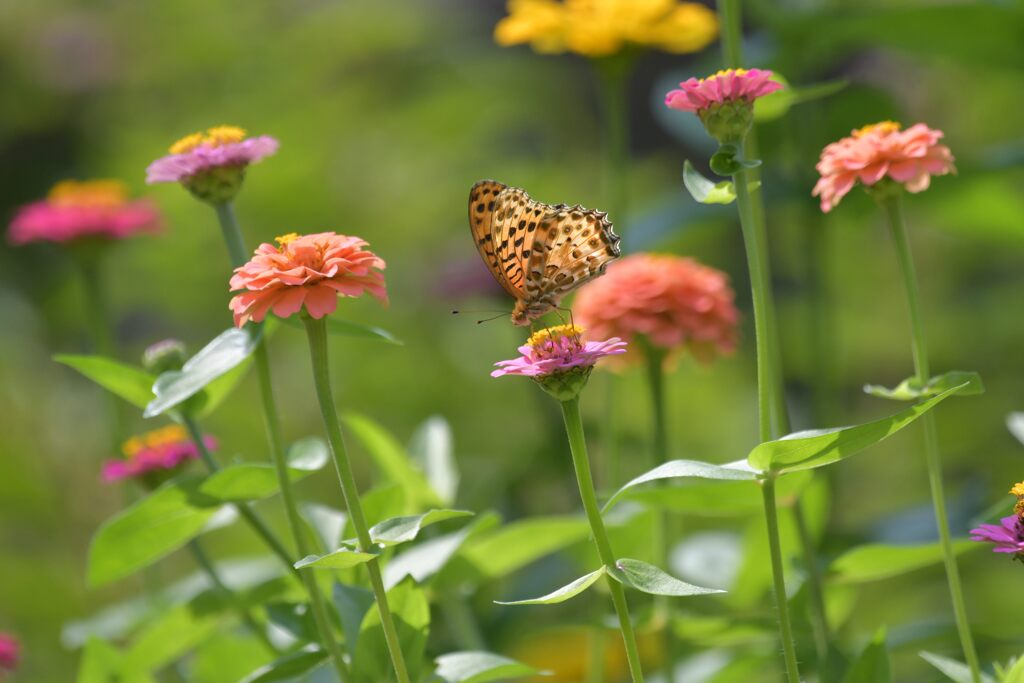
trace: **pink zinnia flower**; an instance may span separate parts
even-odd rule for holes
[[[890,121],[886,121],[854,130],[850,136],[826,146],[816,167],[821,176],[814,188],[813,195],[821,197],[821,211],[828,212],[847,194],[858,181],[867,188],[887,178],[905,187],[909,192],[916,193],[928,189],[932,175],[944,175],[955,172],[954,159],[948,147],[938,143],[944,134],[921,123],[900,131],[900,124]]]
[[[1015,514],[1001,519],[1000,524],[982,524],[978,528],[971,530],[971,540],[982,542],[989,542],[995,544],[993,551],[999,553],[1010,553],[1016,555],[1024,560],[1024,519]]]
[[[245,167],[277,152],[279,144],[275,138],[264,135],[247,139],[245,130],[232,126],[221,126],[208,129],[206,133],[193,133],[175,142],[169,149],[170,154],[155,161],[147,168],[147,183],[182,182],[204,171],[220,167]]]
[[[131,438],[122,445],[124,459],[108,460],[103,466],[102,475],[105,482],[112,482],[129,478],[147,480],[154,484],[175,473],[184,463],[199,457],[198,449],[183,427],[175,424]],[[216,440],[209,436],[204,436],[204,443],[208,449],[214,450],[217,445]]]
[[[782,84],[771,80],[772,72],[767,70],[753,69],[727,69],[702,79],[692,78],[680,83],[680,89],[670,91],[666,96],[665,103],[669,108],[696,113],[713,106],[741,101],[752,105],[755,99],[776,91],[782,88]]]
[[[383,273],[385,262],[366,248],[367,242],[359,238],[325,232],[301,236],[295,233],[276,238],[279,247],[266,243],[261,244],[250,261],[237,269],[230,281],[231,291],[245,290],[233,298],[229,305],[234,314],[235,324],[240,327],[250,320],[260,323],[270,311],[280,317],[288,317],[304,308],[311,317],[318,319],[335,311],[338,296],[356,297],[369,293],[386,305],[388,301]]]
[[[724,272],[704,265],[690,258],[644,253],[629,256],[611,264],[603,277],[581,287],[573,306],[573,318],[588,330],[588,336],[599,338],[616,337],[631,343],[631,349],[638,349],[633,342],[640,335],[652,346],[670,353],[688,349],[698,360],[709,361],[717,354],[731,354],[736,348],[739,314],[734,304],[734,293]],[[636,351],[632,350],[623,360],[638,359]]]
[[[46,241],[64,243],[82,239],[119,240],[141,232],[153,232],[160,228],[160,217],[155,207],[145,200],[128,201],[126,187],[117,180],[103,180],[81,181],[67,180],[59,183],[52,188],[45,200],[32,203],[20,209],[11,223],[8,238],[11,243],[17,245],[35,241]]]
[[[20,661],[20,645],[17,639],[13,635],[6,633],[0,633],[0,672],[5,671],[15,671]]]

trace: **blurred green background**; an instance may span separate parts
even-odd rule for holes
[[[104,271],[123,360],[135,362],[147,344],[173,335],[195,350],[229,325],[226,257],[212,211],[175,186],[144,186],[144,167],[178,137],[223,122],[280,139],[280,153],[251,170],[236,206],[249,245],[292,231],[332,230],[363,236],[388,263],[389,310],[363,300],[342,303],[337,316],[384,326],[406,342],[401,347],[333,337],[333,378],[342,409],[368,413],[403,440],[429,415],[443,415],[452,425],[462,477],[459,506],[499,510],[506,519],[576,511],[578,499],[554,404],[524,380],[489,378],[492,362],[512,356],[523,335],[503,319],[477,326],[478,314],[451,316],[451,309],[510,309],[483,269],[467,232],[465,200],[470,184],[486,176],[525,188],[539,200],[605,207],[601,110],[592,66],[583,58],[496,47],[491,31],[505,11],[502,0],[202,1],[6,1],[0,3],[0,212],[6,219],[61,178],[117,177],[161,205],[167,230],[115,246]],[[761,124],[765,186],[790,403],[797,428],[859,422],[894,411],[894,406],[861,393],[864,382],[894,384],[911,373],[907,317],[894,254],[878,210],[857,191],[825,218],[810,195],[820,147],[864,124],[888,118],[943,129],[960,171],[907,202],[935,370],[977,370],[988,393],[947,403],[938,414],[956,532],[1024,477],[1024,449],[1003,426],[1007,412],[1024,408],[1024,135],[1024,5],[1020,2],[764,2],[746,3],[748,63],[775,69],[798,86],[847,79],[846,88]],[[78,281],[65,253],[44,244],[13,249],[4,242],[0,256],[0,629],[17,633],[26,647],[21,681],[72,681],[77,654],[60,642],[61,625],[139,590],[132,580],[101,590],[86,589],[83,570],[90,534],[124,503],[121,491],[100,483],[99,462],[112,454],[99,389],[49,358],[56,352],[88,353]],[[691,255],[730,274],[745,321],[738,354],[704,367],[684,358],[670,379],[673,456],[724,462],[744,457],[757,438],[753,334],[742,242],[732,208],[698,206],[681,187],[684,158],[704,169],[711,148],[695,120],[663,109],[660,98],[679,80],[721,68],[717,43],[695,56],[644,54],[629,85],[631,152],[628,215],[612,216],[626,252],[656,250]],[[934,536],[924,466],[913,429],[828,472],[831,494],[823,538],[824,560],[861,541],[926,541]],[[939,680],[915,655],[922,648],[958,656],[943,574],[936,565],[901,578],[863,585],[840,632],[854,645],[888,623],[899,682]],[[1018,654],[1024,641],[1022,567],[981,550],[962,558],[970,611],[985,662]],[[471,601],[496,652],[522,653],[524,635],[560,622],[582,623],[601,595],[561,607],[513,610],[490,604],[573,575],[556,561],[545,561],[480,590]],[[272,344],[275,377],[288,438],[321,433],[303,338],[298,331],[284,327]],[[266,458],[254,378],[206,422],[227,455]],[[614,403],[628,476],[645,470],[649,411],[639,370],[619,379]],[[584,399],[602,489],[610,490],[599,433],[607,409],[607,377],[596,375]],[[683,528],[727,530],[730,548],[760,516],[709,520],[694,516]],[[218,556],[257,552],[250,535],[235,528],[215,535]],[[341,506],[333,475],[326,470],[303,484],[304,496]],[[173,558],[159,570],[167,581],[188,570]],[[764,586],[756,585],[752,604],[767,614]],[[283,530],[278,501],[261,506]],[[765,675],[770,681],[776,646],[768,643]]]

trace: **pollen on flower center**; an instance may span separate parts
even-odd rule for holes
[[[743,76],[749,73],[747,69],[740,68],[736,69],[723,69],[707,77],[699,79],[699,82],[703,83],[714,79],[732,74],[739,76]]]
[[[295,232],[291,232],[274,238],[280,249],[291,243],[301,236]]]
[[[568,338],[579,341],[584,330],[580,327],[572,324],[565,324],[546,328],[532,334],[527,341],[527,345],[535,349],[544,347],[546,345]]]
[[[224,125],[208,128],[206,133],[198,132],[188,135],[175,142],[169,149],[170,154],[185,154],[201,146],[216,147],[243,141],[246,136],[246,131],[240,127]]]
[[[1016,484],[1010,489],[1009,493],[1016,496],[1021,497],[1019,496],[1024,496],[1024,481]]]
[[[858,129],[853,132],[854,137],[862,137],[871,133],[889,134],[897,132],[901,129],[901,124],[895,121],[888,120],[864,126]]]
[[[86,181],[66,180],[58,183],[48,192],[48,199],[51,204],[69,206],[117,206],[123,204],[127,198],[127,189],[124,184],[116,180],[98,180]]]
[[[146,450],[186,441],[189,437],[185,429],[179,425],[170,425],[141,435],[132,437],[122,444],[122,451],[127,458],[131,458]]]

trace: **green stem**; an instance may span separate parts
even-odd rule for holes
[[[360,552],[373,553],[375,547],[371,538],[339,423],[330,383],[325,319],[316,320],[304,315],[316,392],[342,492],[352,525],[356,532]],[[401,649],[396,628],[389,606],[378,559],[374,558],[365,564],[368,572],[390,656],[399,683],[409,683],[409,676]]]
[[[742,45],[742,24],[740,0],[719,0],[717,5],[721,36],[720,40],[725,63],[728,68],[740,68],[743,62]]]
[[[579,397],[561,402],[564,422],[572,456],[580,494],[600,559],[606,568],[610,570],[615,568],[615,557],[601,515],[592,479],[581,415],[579,409]],[[642,683],[644,679],[636,640],[623,587],[608,574],[606,578],[618,619],[633,683]]]
[[[780,634],[782,641],[787,674],[788,683],[800,683],[800,679],[789,615],[786,607],[787,599],[777,513],[775,490],[775,474],[769,473],[766,479],[761,481],[768,536],[774,588],[778,609]]]
[[[293,540],[300,556],[304,557],[310,554],[302,519],[299,513],[285,455],[279,417],[274,397],[272,379],[265,335],[257,345],[253,352],[259,382],[266,434]],[[312,569],[298,571],[310,600],[310,607],[322,644],[329,654],[341,681],[348,680],[349,672],[341,649],[335,637],[329,618],[325,599]],[[243,265],[248,258],[241,232],[230,203],[214,205],[232,265],[236,267]]]
[[[223,581],[219,575],[214,564],[196,538],[187,543],[194,558],[199,566],[206,574],[215,588],[235,611],[238,617],[269,652],[277,655],[277,651],[264,630],[239,598]]]
[[[980,666],[971,631],[957,563],[950,534],[942,476],[942,467],[935,421],[933,413],[929,412],[921,417],[924,429],[926,462],[932,499],[959,638],[974,683],[981,682]],[[891,229],[904,282],[910,314],[912,337],[912,350],[916,377],[922,385],[930,379],[929,363],[919,296],[918,283],[902,208],[902,194],[897,195],[882,201]]]

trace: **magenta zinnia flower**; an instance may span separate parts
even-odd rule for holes
[[[122,445],[124,459],[108,460],[103,466],[102,475],[105,482],[112,482],[125,479],[138,479],[150,484],[155,484],[175,474],[183,464],[199,457],[198,449],[183,427],[175,424],[131,438]],[[214,437],[204,436],[204,443],[207,448],[213,450],[218,446]]]
[[[45,200],[32,203],[20,209],[11,223],[8,238],[11,243],[17,245],[35,241],[66,243],[82,239],[119,240],[141,232],[152,232],[158,230],[161,222],[157,209],[145,200],[129,200],[124,184],[115,180],[99,180],[85,181],[65,180],[54,186]]]
[[[680,89],[671,91],[666,95],[665,104],[670,108],[697,113],[710,107],[738,101],[751,104],[758,98],[783,88],[782,84],[771,80],[773,74],[770,70],[750,69],[727,69],[702,79],[692,78],[680,83]]]
[[[1001,519],[1000,524],[982,524],[978,528],[971,530],[971,540],[982,542],[989,542],[995,544],[993,551],[999,553],[1009,553],[1017,555],[1024,559],[1024,519],[1015,514]]]
[[[13,635],[6,633],[0,633],[0,674],[3,671],[15,671],[20,661],[20,645],[17,639]]]
[[[820,197],[822,212],[829,212],[859,182],[868,188],[887,178],[912,193],[922,192],[929,187],[931,175],[944,175],[955,172],[954,159],[949,148],[938,143],[944,134],[920,122],[903,131],[897,122],[885,121],[852,131],[852,135],[825,146],[816,168],[821,176],[811,194]]]

